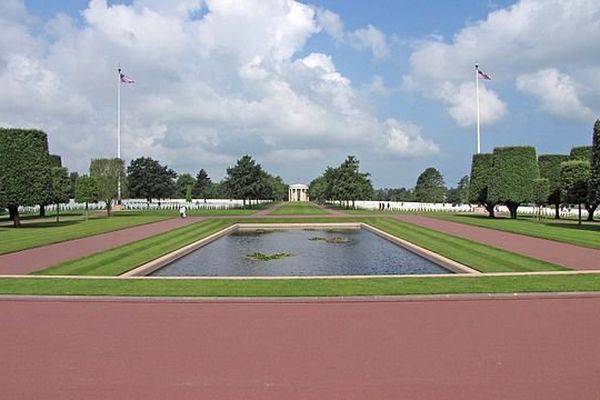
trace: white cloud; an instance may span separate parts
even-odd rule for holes
[[[462,127],[468,127],[476,125],[476,84],[471,82],[467,82],[459,85],[455,85],[448,83],[443,85],[437,95],[437,97],[443,100],[451,117],[455,120],[458,125]],[[500,100],[496,93],[488,89],[482,84],[480,84],[479,92],[480,100],[480,123],[483,125],[491,125],[503,118],[506,114],[507,110],[506,104]]]
[[[369,49],[376,59],[383,59],[389,56],[389,47],[385,35],[379,30],[370,24],[365,28],[361,28],[347,34],[347,41],[354,47],[360,49]]]
[[[319,8],[317,11],[317,22],[325,31],[328,34],[338,41],[342,41],[344,37],[344,30],[343,23],[339,15],[330,11],[325,9]]]
[[[600,13],[600,3],[595,0],[522,0],[511,6],[491,12],[486,19],[470,24],[455,34],[449,43],[437,36],[418,42],[410,56],[410,72],[404,76],[404,87],[441,100],[448,107],[461,102],[459,88],[467,82],[473,82],[474,64],[480,62],[484,70],[492,72],[494,79],[486,90],[501,103],[500,97],[490,88],[499,83],[510,81],[520,75],[528,75],[544,69],[555,68],[565,71],[577,81],[581,81],[585,70],[600,63],[600,54],[597,49],[600,38],[600,27],[598,20]],[[451,92],[458,98],[449,101],[444,88],[448,85],[452,86]],[[455,120],[460,125],[465,126],[463,117]],[[549,112],[548,104],[543,104],[541,108]],[[600,83],[596,83],[594,89],[598,91]],[[455,112],[448,111],[452,114],[463,115]]]
[[[328,10],[320,8],[315,8],[318,26],[339,43],[343,43],[348,44],[356,49],[363,50],[369,50],[375,59],[380,60],[387,58],[390,53],[388,41],[385,34],[369,23],[366,27],[357,29],[353,31],[345,31],[343,23],[339,15]]]
[[[51,151],[62,154],[68,167],[85,171],[91,158],[114,155],[115,140],[115,99],[117,80],[116,67],[119,62],[136,83],[122,87],[123,155],[128,159],[143,155],[152,156],[181,171],[193,171],[205,167],[218,178],[226,167],[242,154],[251,153],[283,167],[296,168],[288,153],[314,158],[323,152],[355,152],[368,148],[398,156],[425,154],[436,146],[417,129],[407,130],[377,118],[347,77],[340,73],[329,55],[315,52],[301,58],[297,55],[310,37],[322,29],[314,8],[292,0],[200,1],[183,0],[169,3],[172,11],[164,11],[164,3],[153,0],[136,0],[130,5],[109,5],[103,0],[91,0],[81,23],[76,25],[68,16],[60,15],[47,23],[45,33],[38,37],[29,35],[29,18],[23,7],[14,8],[23,15],[8,24],[14,43],[26,45],[23,50],[0,37],[4,52],[0,69],[0,85],[4,92],[0,102],[0,124],[15,126],[37,126],[49,132]]]
[[[578,119],[586,121],[593,118],[594,114],[591,109],[583,105],[579,97],[580,85],[577,84],[572,77],[555,69],[544,69],[534,73],[521,75],[517,79],[516,84],[519,91],[533,95],[539,99],[541,109],[555,116],[568,119]]]
[[[388,150],[396,154],[402,154],[415,156],[436,154],[439,153],[439,148],[433,141],[425,139],[421,136],[421,128],[414,124],[410,123],[401,123],[393,119],[388,119],[385,123],[386,127],[387,145]]]

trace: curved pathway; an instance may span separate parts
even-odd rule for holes
[[[598,343],[600,295],[584,297],[537,296],[524,299],[485,300],[289,301],[242,301],[104,300],[0,299],[0,356],[0,386],[5,399],[224,399],[345,399],[409,399],[564,400],[597,399],[600,392],[600,350]]]
[[[534,258],[557,264],[577,270],[600,270],[600,250],[523,235],[469,225],[422,216],[401,214],[393,217],[399,220],[438,231],[495,247]]]
[[[201,217],[189,217],[184,219],[180,218],[175,218],[91,236],[48,245],[7,254],[0,255],[0,275],[14,274],[12,275],[26,274],[63,262],[119,246],[178,228],[205,219]]]

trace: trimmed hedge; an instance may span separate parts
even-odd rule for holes
[[[516,218],[517,209],[520,204],[533,201],[533,181],[540,177],[535,148],[531,146],[516,146],[512,147],[505,147],[495,148],[493,154],[491,183],[488,197],[492,202],[505,204],[510,209],[511,218]]]

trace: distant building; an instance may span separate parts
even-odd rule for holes
[[[289,186],[288,197],[291,202],[305,201],[309,201],[309,197],[308,192],[309,187],[304,184],[294,184]]]

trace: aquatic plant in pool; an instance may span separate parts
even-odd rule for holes
[[[281,258],[294,256],[293,254],[289,253],[282,253],[266,254],[259,252],[253,252],[255,253],[247,254],[246,256],[247,258],[258,261],[267,261],[281,259]]]

